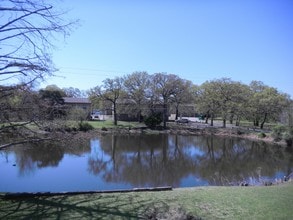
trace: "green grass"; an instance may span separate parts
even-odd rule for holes
[[[124,193],[102,194],[89,194],[73,196],[66,195],[50,197],[40,197],[12,199],[3,200],[3,194],[0,198],[0,219],[147,219],[151,216],[168,219],[179,219],[189,215],[206,219],[292,219],[293,211],[293,183],[266,187],[210,187],[188,188],[174,189],[173,191],[155,192],[140,192]]]
[[[95,128],[104,128],[102,127],[109,128],[132,128],[136,127],[145,126],[145,124],[143,123],[136,122],[132,122],[118,121],[117,126],[115,126],[111,120],[106,120],[104,121],[88,121],[88,123],[92,125]]]

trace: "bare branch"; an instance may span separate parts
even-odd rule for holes
[[[26,123],[32,123],[39,124],[34,120],[43,120],[42,109],[39,98],[31,88],[38,81],[44,80],[45,76],[51,76],[56,69],[52,63],[50,53],[54,47],[55,37],[59,35],[63,38],[68,35],[72,27],[78,21],[66,21],[62,19],[64,12],[58,12],[54,6],[54,1],[49,1],[53,4],[48,4],[49,0],[1,0],[0,11],[1,22],[0,26],[0,114],[1,132],[13,129],[13,133],[24,139],[31,134],[35,135],[33,131],[25,127]]]
[[[53,6],[44,1],[40,0],[3,0],[0,7],[0,11],[2,15],[2,20],[6,19],[6,23],[2,23],[0,27],[0,40],[1,44],[0,65],[0,75],[12,75],[16,76],[20,74],[24,76],[36,78],[37,74],[41,80],[44,74],[51,75],[55,69],[48,66],[52,64],[47,52],[54,47],[51,40],[55,40],[54,35],[59,34],[68,35],[70,29],[76,22],[64,22],[62,18],[65,12],[57,12]],[[0,79],[2,82],[14,77],[5,77],[5,79]]]

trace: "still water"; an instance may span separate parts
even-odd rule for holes
[[[0,192],[49,192],[127,189],[141,187],[156,187],[160,186],[187,187],[213,185],[237,185],[244,181],[250,184],[260,184],[265,181],[273,181],[277,178],[282,178],[292,172],[293,164],[293,155],[282,147],[261,142],[253,142],[248,140],[214,137],[171,135],[113,135],[107,134],[96,138],[82,144],[72,144],[65,146],[49,144],[38,146],[18,146],[0,151]]]

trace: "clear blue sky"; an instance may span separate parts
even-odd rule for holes
[[[53,60],[59,70],[56,74],[64,77],[49,78],[46,83],[41,85],[55,84],[60,87],[74,87],[86,90],[101,84],[104,79],[127,74],[137,71],[146,71],[151,74],[158,72],[173,73],[198,85],[206,81],[226,77],[248,84],[253,80],[259,80],[270,86],[275,87],[280,91],[287,93],[293,97],[293,0],[172,0],[123,0],[119,1],[107,0],[101,0],[97,1],[87,0],[80,1],[64,0],[59,6],[71,10],[67,17],[81,19],[81,26],[74,31],[65,43],[61,40],[57,51],[53,51]]]

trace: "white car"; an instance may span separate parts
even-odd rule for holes
[[[100,118],[99,114],[93,113],[95,114],[91,114],[91,118],[89,119],[94,120],[100,120]]]

